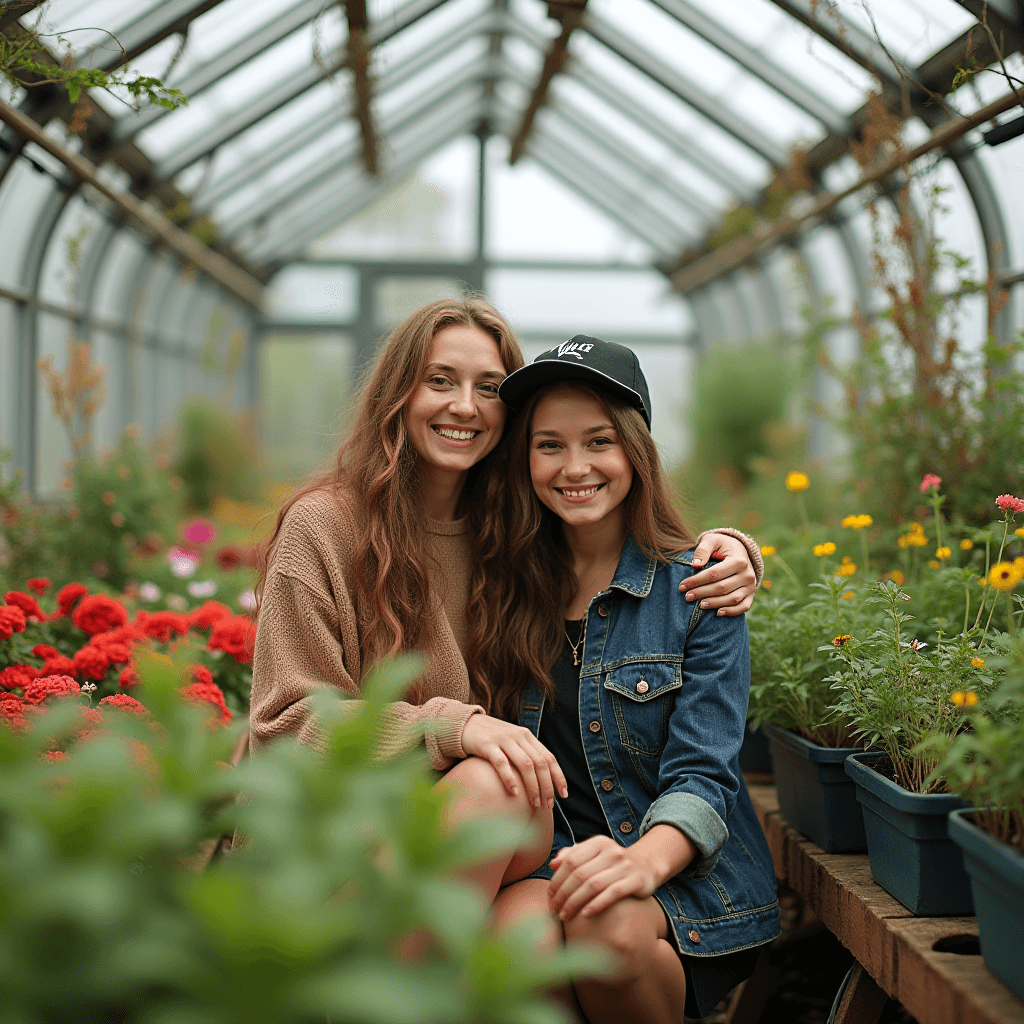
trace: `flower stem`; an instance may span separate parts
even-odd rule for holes
[[[801,587],[800,582],[793,571],[783,559],[780,555],[771,556],[775,561],[783,570],[797,588]]]
[[[808,535],[811,531],[811,527],[807,513],[804,498],[802,493],[797,493],[796,498],[804,530]]]
[[[863,565],[865,573],[867,573],[869,569],[869,557],[867,539],[865,532],[861,529],[860,536]]]

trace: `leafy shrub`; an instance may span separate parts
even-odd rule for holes
[[[108,713],[103,732],[78,745],[59,763],[45,758],[54,730],[73,727],[82,710],[69,698],[19,732],[0,726],[0,756],[5,782],[0,793],[0,979],[6,1020],[47,1022],[79,1021],[321,1024],[552,1024],[565,1018],[535,994],[540,988],[597,965],[594,957],[571,951],[542,957],[528,936],[494,937],[487,932],[487,908],[472,890],[449,877],[456,866],[505,848],[514,838],[502,824],[479,822],[448,838],[439,827],[444,806],[420,755],[385,763],[372,756],[385,705],[406,690],[416,670],[407,663],[367,681],[366,700],[352,704],[324,694],[317,709],[326,745],[322,755],[283,740],[233,773],[218,768],[236,739],[230,730],[206,728],[204,712],[179,699],[177,668],[150,661],[144,668],[144,693],[151,716]],[[187,867],[199,844],[237,826],[250,836],[245,848],[198,876]],[[433,954],[414,963],[395,956],[401,937],[421,927],[437,936]]]
[[[208,511],[216,498],[223,497],[243,501],[256,498],[256,464],[253,441],[244,434],[237,419],[205,399],[195,399],[185,404],[180,413],[178,450],[173,469],[184,482],[186,502],[195,511]]]

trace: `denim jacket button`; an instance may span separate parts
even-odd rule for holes
[[[695,930],[690,930],[688,933],[688,939],[695,944],[700,944],[700,937],[699,933]]]
[[[603,779],[600,783],[601,789],[607,792],[611,791],[614,787],[614,783],[609,779]]]
[[[598,607],[597,611],[599,616],[603,618],[608,616],[609,612],[605,604],[601,603]]]
[[[649,688],[649,684],[644,680],[642,680],[636,684],[636,691],[639,693],[644,694],[648,692]]]
[[[589,722],[589,730],[595,734],[601,731],[601,726],[600,722],[596,721]]]
[[[627,821],[620,824],[619,828],[622,833],[627,834],[631,833],[633,827],[631,823]]]

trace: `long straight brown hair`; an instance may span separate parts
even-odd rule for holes
[[[504,512],[481,523],[479,539],[480,585],[471,590],[467,615],[473,626],[473,659],[480,677],[489,683],[488,697],[495,712],[514,720],[519,696],[530,681],[536,681],[549,699],[553,694],[552,669],[562,647],[564,614],[577,586],[562,531],[562,521],[536,498],[530,474],[531,423],[538,401],[553,385],[538,389],[507,428],[499,463],[487,477],[487,499]],[[633,482],[624,502],[626,529],[646,555],[664,562],[695,545],[694,537],[673,504],[673,493],[661,467],[657,447],[639,411],[597,389],[573,383],[571,387],[596,398],[608,414],[633,470]]]
[[[440,596],[429,582],[439,569],[431,561],[419,496],[418,455],[408,442],[404,409],[422,378],[434,336],[449,325],[476,326],[494,338],[507,373],[524,365],[523,355],[511,328],[495,308],[478,296],[436,301],[417,310],[390,333],[357,396],[357,412],[341,444],[333,468],[312,478],[296,490],[278,512],[275,529],[261,556],[259,595],[266,578],[270,558],[287,512],[304,495],[323,488],[350,494],[360,506],[354,509],[359,526],[353,580],[367,612],[361,627],[362,664],[422,645],[430,611],[440,604]],[[472,468],[460,504],[469,517],[471,534],[479,530],[489,508],[478,499],[493,453]],[[477,557],[471,587],[483,589]]]

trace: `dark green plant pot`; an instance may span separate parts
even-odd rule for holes
[[[773,764],[767,737],[760,728],[754,729],[748,720],[746,724],[744,739],[739,752],[739,764],[741,771],[746,772],[767,775],[771,775],[773,771]]]
[[[855,785],[845,772],[844,764],[847,757],[861,748],[833,748],[818,746],[793,733],[765,722],[760,728],[768,738],[781,814],[788,823],[801,832],[826,852],[861,852],[867,847],[861,808],[857,801]]]
[[[1024,855],[1018,850],[997,840],[971,821],[971,808],[952,811],[948,820],[949,837],[963,850],[964,864],[969,877],[978,920],[981,953],[986,966],[1020,998],[1024,1000]]]
[[[960,848],[948,837],[947,820],[949,812],[966,806],[959,797],[946,794],[917,794],[906,790],[873,769],[870,765],[884,756],[881,752],[859,752],[846,759],[846,770],[856,784],[857,799],[862,806],[871,870],[877,883],[915,914],[926,916],[966,916],[974,913],[969,881],[964,868]]]

